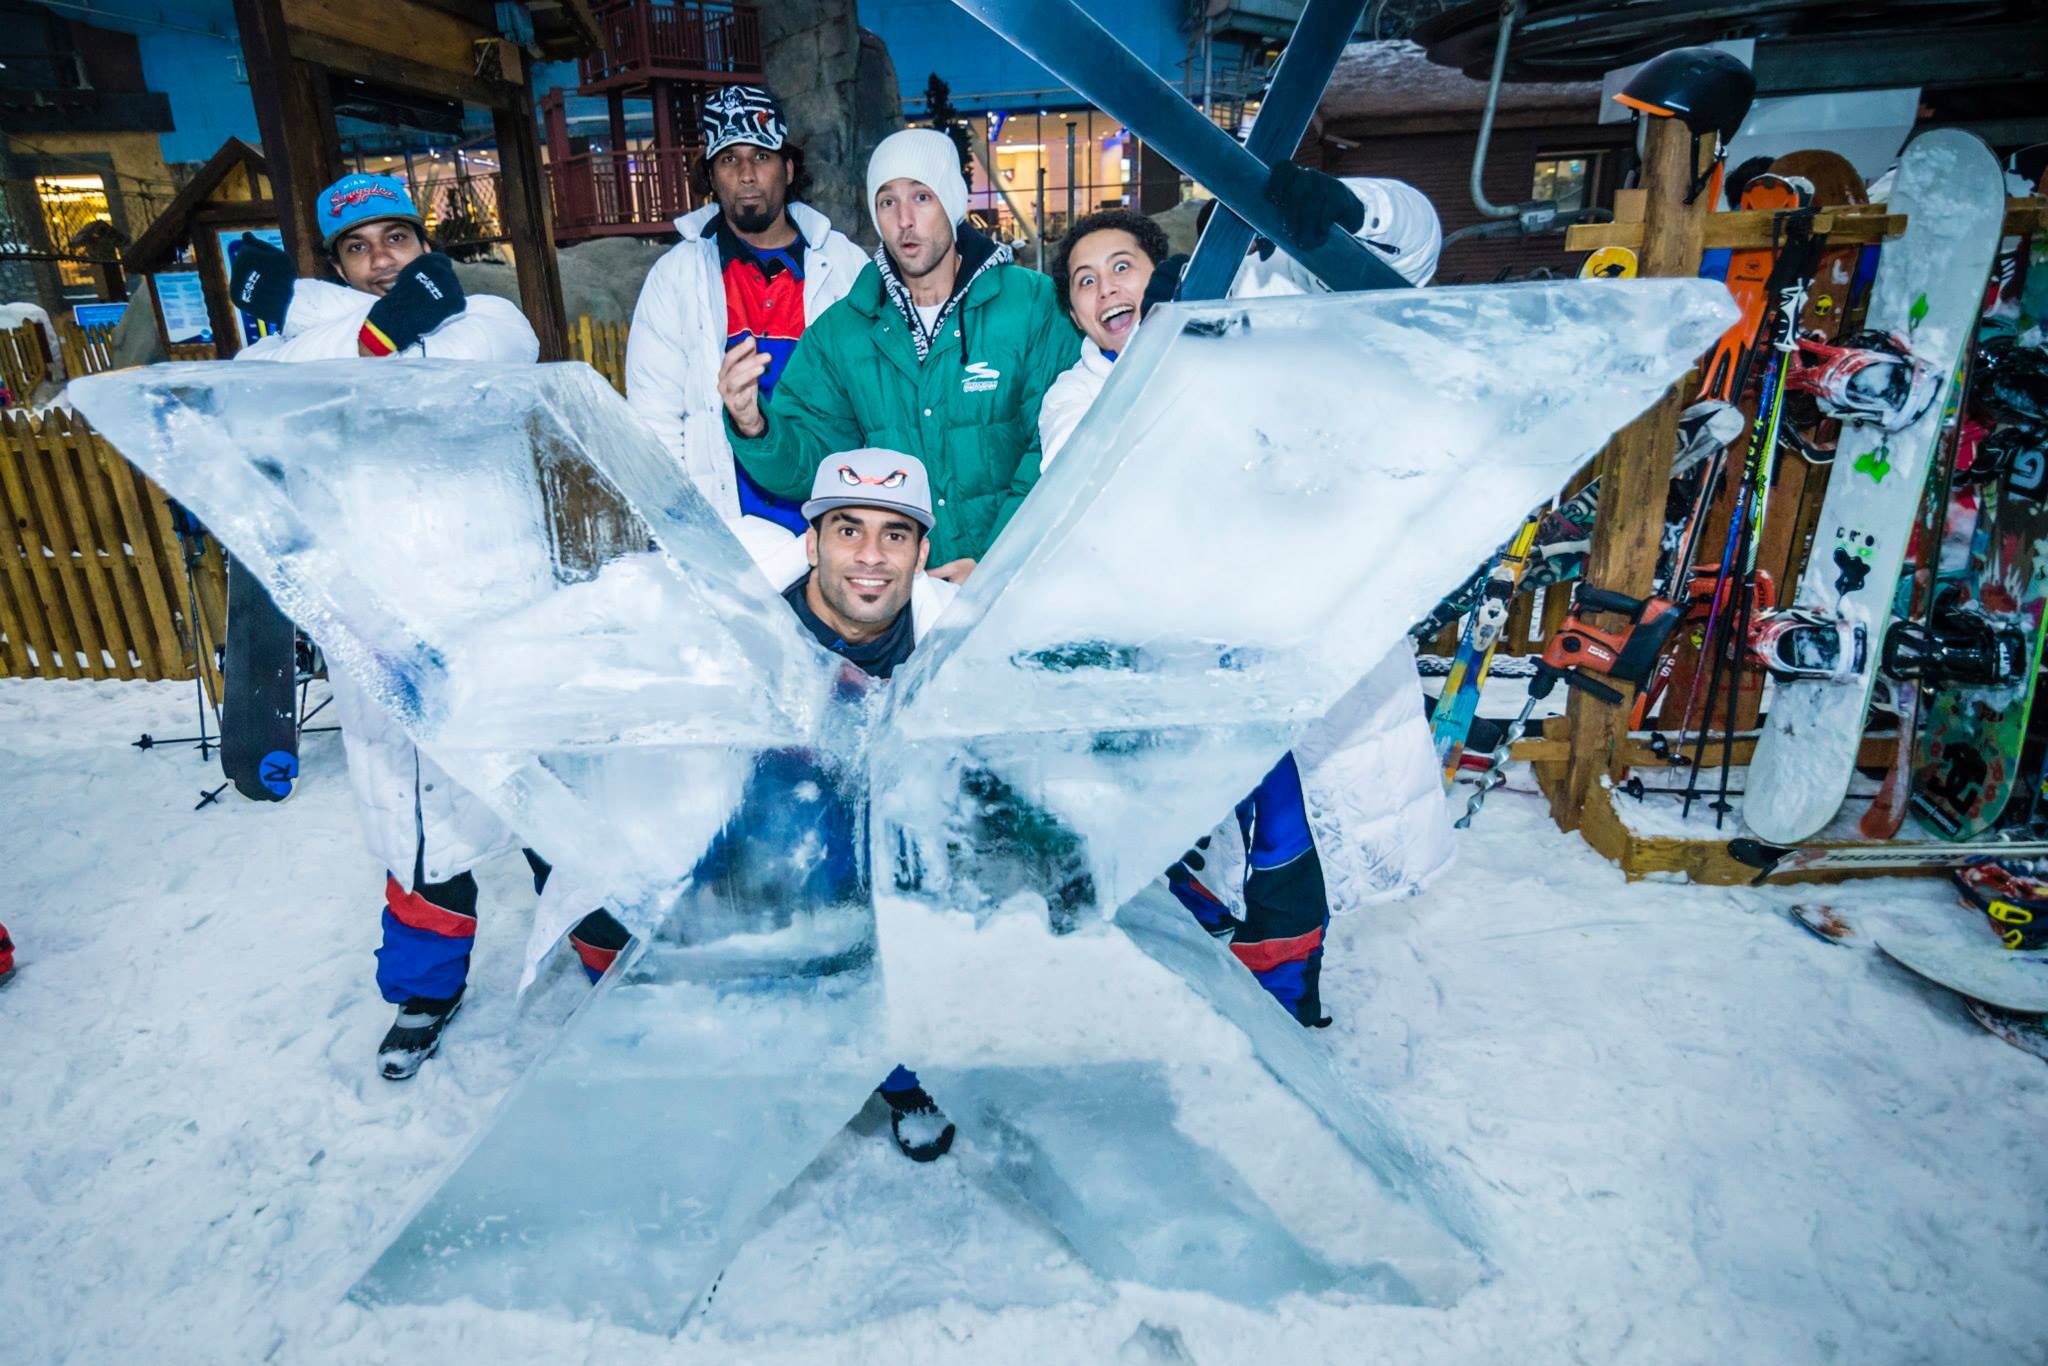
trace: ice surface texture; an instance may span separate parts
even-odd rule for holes
[[[972,904],[935,840],[975,849],[967,879],[999,896],[1015,884],[1050,889],[1092,881],[1085,898],[1111,913],[1232,808],[1308,724],[1324,715],[1528,509],[1550,495],[1617,429],[1662,393],[1729,307],[1725,290],[1695,281],[1652,280],[1614,291],[1572,283],[1267,299],[1178,306],[1141,329],[1086,419],[896,687],[875,760],[879,849],[914,851],[918,875],[958,904]],[[969,828],[990,774],[1060,821],[1076,838],[1041,851],[1045,865],[1031,875],[1002,878]]]
[[[1081,430],[896,685],[868,692],[812,644],[658,443],[586,367],[499,368],[390,362],[165,367],[80,381],[72,398],[123,452],[189,505],[429,753],[549,854],[613,898],[641,939],[507,1102],[498,1120],[363,1280],[363,1297],[543,1307],[672,1328],[770,1200],[844,1122],[892,1060],[912,1061],[960,1124],[962,1146],[1104,1274],[1266,1303],[1294,1289],[1338,1288],[1397,1303],[1445,1303],[1479,1275],[1483,1239],[1455,1177],[1329,1073],[1312,1041],[1150,881],[1528,510],[1682,372],[1733,316],[1717,284],[1640,280],[1289,299],[1170,308],[1144,329]]]

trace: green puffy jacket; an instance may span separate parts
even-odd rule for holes
[[[819,462],[833,452],[872,446],[917,455],[930,475],[936,519],[929,562],[934,567],[961,557],[982,557],[1040,476],[1039,409],[1048,387],[1079,355],[1079,336],[1058,306],[1051,278],[1014,263],[989,265],[973,276],[963,297],[945,317],[922,363],[908,325],[872,263],[858,276],[846,297],[810,323],[764,409],[769,424],[762,437],[746,438],[727,424],[734,455],[752,478],[770,492],[792,499],[808,498]]]

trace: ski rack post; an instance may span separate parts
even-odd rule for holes
[[[1689,376],[1609,441],[1597,458],[1596,473],[1602,484],[1602,512],[1593,529],[1583,581],[1631,598],[1646,599],[1653,590],[1661,541],[1670,456],[1676,442],[1679,417],[1692,390]],[[1703,200],[1688,204],[1685,196],[1695,174],[1692,135],[1679,119],[1661,118],[1647,121],[1638,259],[1640,277],[1696,275],[1710,206]],[[1619,772],[1621,749],[1627,738],[1633,689],[1620,703],[1610,703],[1575,689],[1568,703],[1569,744],[1563,765],[1538,766],[1538,777],[1550,799],[1553,817],[1561,830],[1580,830],[1588,802],[1607,800],[1601,781]],[[1716,150],[1710,139],[1701,139],[1701,149],[1710,157]]]

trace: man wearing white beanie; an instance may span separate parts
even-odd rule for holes
[[[866,172],[869,207],[882,243],[845,298],[809,325],[765,405],[759,388],[766,360],[742,348],[728,354],[718,380],[733,452],[752,481],[781,498],[803,497],[822,456],[840,450],[879,446],[916,455],[929,472],[939,526],[932,532],[931,573],[963,583],[1033,486],[1041,468],[1037,421],[1045,391],[1079,354],[1079,337],[1059,306],[1050,278],[1015,264],[1007,247],[990,240],[965,221],[969,193],[954,142],[934,129],[906,129],[885,139],[875,150]]]

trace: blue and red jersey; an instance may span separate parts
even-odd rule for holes
[[[803,240],[800,233],[787,248],[758,249],[741,240],[720,216],[714,233],[719,247],[727,317],[727,350],[750,334],[770,362],[760,381],[761,398],[766,403],[805,329]],[[801,500],[784,499],[761,488],[735,460],[741,513],[765,517],[800,533],[805,525],[800,512]]]

